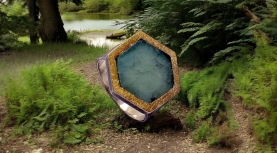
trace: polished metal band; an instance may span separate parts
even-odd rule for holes
[[[130,103],[124,99],[120,97],[118,97],[116,93],[114,93],[112,88],[110,84],[111,84],[109,80],[110,80],[109,77],[107,63],[107,54],[105,54],[105,55],[98,59],[96,63],[98,72],[100,76],[102,84],[105,89],[109,95],[113,100],[119,107],[120,109],[130,117],[138,121],[145,122],[154,112],[148,113],[134,106]]]

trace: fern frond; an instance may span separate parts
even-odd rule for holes
[[[233,41],[227,43],[227,45],[231,45],[245,43],[254,43],[254,39],[241,39]],[[235,47],[235,46],[234,45],[234,47]]]
[[[221,50],[214,54],[214,56],[210,62],[210,63],[214,63],[214,62],[218,61],[224,57],[228,54],[229,54],[234,51],[240,50],[241,48],[241,46],[230,46],[232,47],[228,47],[225,49]]]
[[[195,17],[198,17],[203,15],[207,12],[202,8],[195,8],[191,10],[187,13],[193,13]]]
[[[181,56],[184,52],[188,50],[190,46],[194,45],[196,43],[208,38],[209,37],[203,36],[205,37],[200,37],[193,39],[192,40],[188,42],[186,46],[182,48],[182,50],[179,56]]]
[[[189,28],[185,28],[181,30],[180,30],[176,33],[180,33],[193,32],[198,30],[202,27],[191,27]]]
[[[209,3],[214,4],[224,4],[232,2],[234,0],[208,0]]]
[[[250,26],[245,29],[248,30],[256,30],[261,28],[262,26],[263,28],[263,24],[256,24],[251,26]]]
[[[203,23],[188,22],[181,24],[184,28],[178,31],[177,33],[180,33],[193,32],[198,30],[205,25],[201,24]]]
[[[221,23],[215,22],[211,21],[213,22],[210,22],[204,26],[196,32],[191,36],[190,37],[189,39],[196,37],[209,31],[216,29],[221,25],[223,24]]]
[[[201,23],[191,22],[188,22],[181,24],[183,27],[200,27],[205,25]]]
[[[233,22],[229,23],[226,27],[225,25],[225,30],[231,30],[229,31],[234,30],[235,30],[240,27],[244,25],[240,24],[243,22],[243,18],[236,18]]]

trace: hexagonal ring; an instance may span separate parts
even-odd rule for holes
[[[177,58],[175,52],[171,50],[153,38],[141,31],[138,32],[122,43],[109,51],[109,52],[98,59],[96,63],[97,65],[98,72],[100,76],[102,84],[109,95],[113,99],[120,109],[133,119],[144,122],[180,91],[180,85],[177,61]]]

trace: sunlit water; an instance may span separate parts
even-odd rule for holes
[[[115,21],[107,20],[80,20],[82,21],[77,21],[65,22],[64,20],[64,27],[66,31],[69,30],[85,31],[86,30],[99,30],[114,29],[116,30],[121,28],[123,26],[121,25],[115,25]],[[120,20],[118,21],[122,21],[124,20]]]
[[[111,49],[123,42],[124,39],[117,39],[119,40],[113,39],[106,39],[106,37],[80,37],[81,39],[86,41],[88,44],[89,45],[101,47],[109,47],[107,48]]]
[[[130,16],[121,15],[117,14],[106,14],[86,13],[65,13],[61,15],[64,23],[64,27],[66,31],[71,30],[83,31],[90,30],[116,30],[120,29],[123,25],[115,25],[115,21],[123,21],[127,20],[131,18]],[[96,37],[87,35],[86,37],[81,37],[82,40],[84,40],[90,45],[104,47],[102,46],[107,46],[110,48],[112,48],[117,45],[123,41],[121,38],[120,40],[114,39],[106,39],[106,36],[98,36]]]
[[[129,16],[117,14],[110,14],[86,13],[65,13],[61,15],[64,23],[64,26],[65,30],[76,30],[80,31],[89,30],[104,30],[108,29],[111,30],[115,30],[119,29],[124,25],[115,25],[115,21],[124,21],[130,19],[131,17]]]

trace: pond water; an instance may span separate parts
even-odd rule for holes
[[[86,41],[88,45],[100,47],[108,47],[110,49],[114,48],[116,46],[124,41],[124,39],[106,39],[106,37],[105,36],[91,37],[90,37],[83,36],[79,38]]]
[[[65,13],[61,15],[64,25],[64,27],[66,31],[71,30],[83,31],[90,30],[109,30],[114,31],[119,29],[124,25],[115,25],[115,21],[124,21],[132,18],[129,16],[117,14],[112,14],[104,13],[106,14],[96,13]],[[116,39],[106,39],[106,35],[95,35],[91,34],[93,35],[85,35],[80,38],[84,40],[90,45],[104,47],[102,46],[107,46],[111,48],[117,45],[123,41],[123,39],[118,40]]]
[[[124,25],[115,25],[115,21],[124,21],[132,18],[129,16],[117,14],[111,14],[105,13],[107,14],[93,13],[65,13],[61,16],[62,18],[64,23],[64,27],[66,31],[69,30],[76,30],[80,31],[89,30],[108,30],[106,29],[113,30],[119,29]]]

